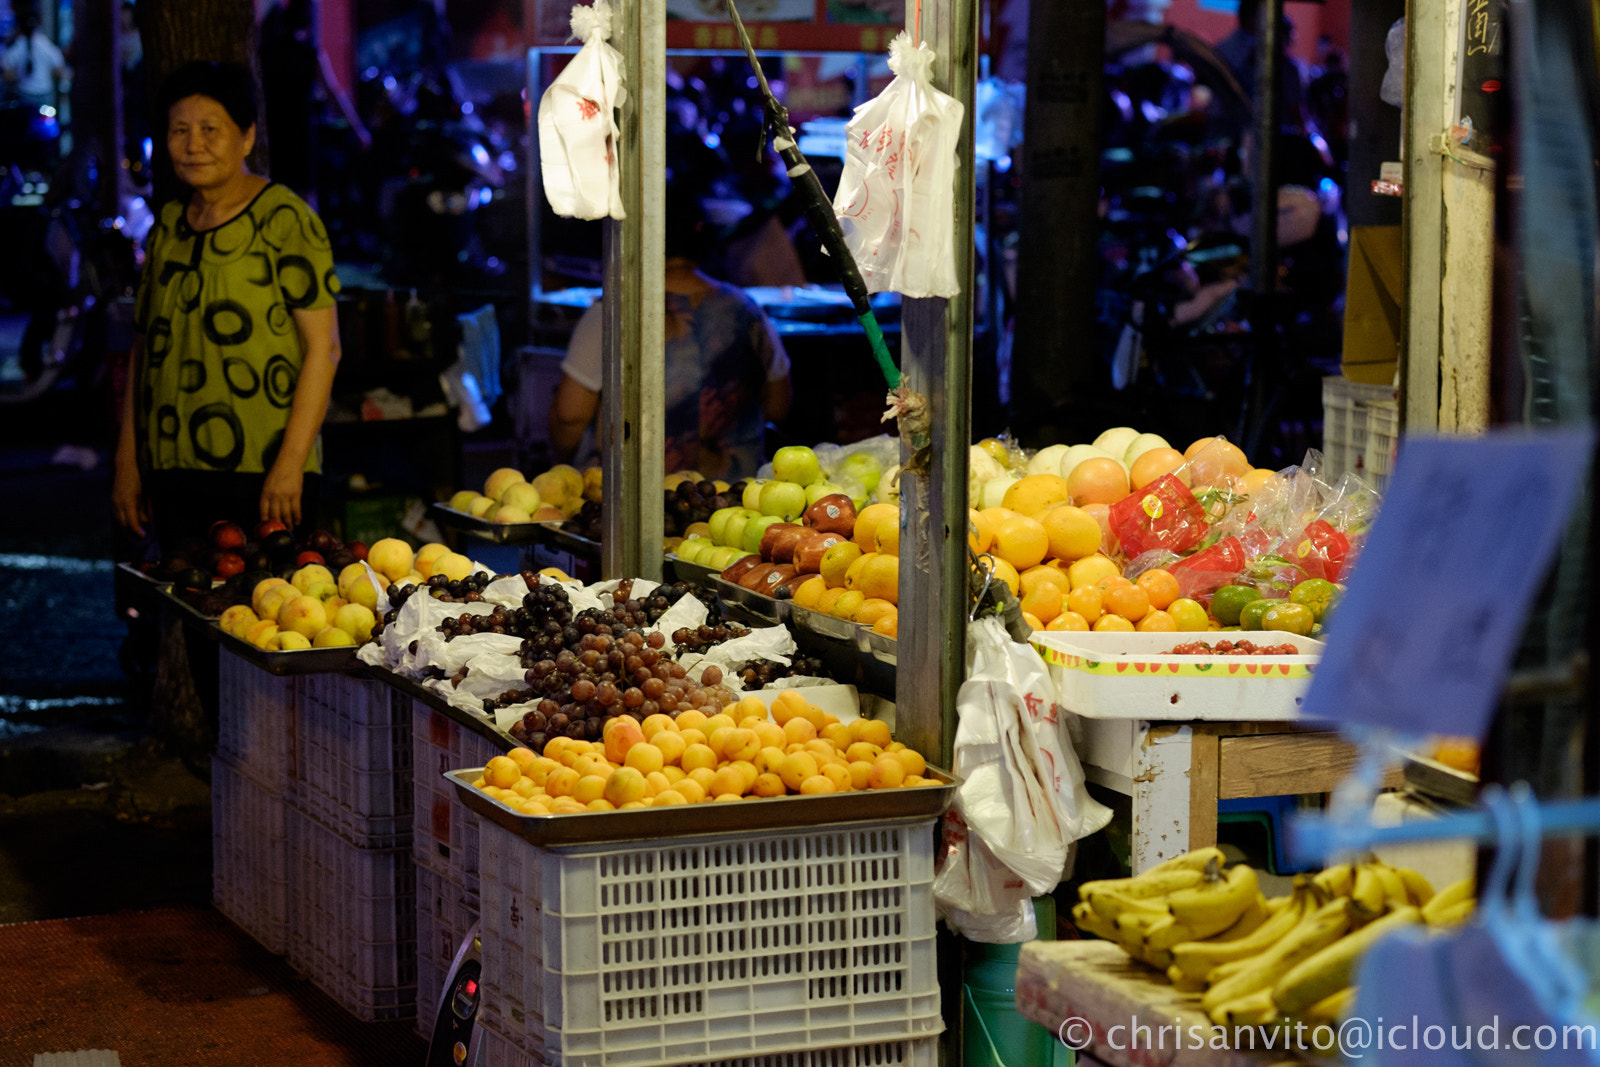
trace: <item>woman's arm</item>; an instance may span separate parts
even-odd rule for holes
[[[329,306],[315,309],[295,309],[293,315],[305,356],[296,387],[280,451],[266,478],[260,501],[260,517],[263,521],[276,519],[293,529],[302,519],[301,500],[304,467],[325,417],[338,362],[341,355],[336,308]]]
[[[139,392],[140,372],[144,343],[143,334],[136,334],[129,356],[127,380],[121,406],[121,420],[114,462],[114,478],[112,500],[116,522],[141,537],[145,536],[144,523],[149,521],[148,508],[144,498],[141,475],[139,471],[136,426],[136,398]]]
[[[559,462],[569,462],[581,443],[585,431],[593,420],[598,409],[599,393],[588,389],[569,376],[564,374],[555,392],[548,418],[549,440],[552,457]]]

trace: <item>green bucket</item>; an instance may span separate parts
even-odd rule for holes
[[[1074,1054],[1046,1028],[1022,1016],[1016,1009],[1015,986],[1020,944],[974,944],[963,985],[963,1067],[1072,1067]],[[1034,899],[1040,939],[1052,941],[1055,928],[1055,901],[1049,896]]]

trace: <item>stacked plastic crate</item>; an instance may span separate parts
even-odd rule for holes
[[[295,728],[297,687],[291,679],[274,677],[224,649],[219,660],[220,711],[217,750],[212,765],[213,845],[213,900],[221,912],[270,951],[281,954],[287,950],[288,890],[286,823],[286,794],[290,787],[290,762]]]
[[[416,934],[417,885],[412,857],[412,758],[410,700],[381,684],[355,675],[319,674],[299,678],[291,796],[286,821],[290,883],[288,960],[356,1017],[367,1021],[411,1018],[416,1012],[417,955]]]
[[[495,824],[481,823],[484,1067],[557,1063],[572,1067],[739,1064],[825,1067],[934,1064],[941,1019],[932,892],[934,840],[932,818],[919,818],[555,848],[538,848]]]
[[[417,870],[418,1030],[429,1037],[445,976],[464,937],[478,921],[480,906],[478,821],[462,804],[443,777],[449,770],[483,766],[490,758],[504,752],[508,744],[491,739],[417,700],[411,707],[414,769],[414,857]]]

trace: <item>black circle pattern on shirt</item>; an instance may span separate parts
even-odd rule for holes
[[[267,325],[272,333],[279,336],[285,336],[291,333],[294,328],[293,320],[286,305],[280,302],[272,305],[269,309],[267,315]]]
[[[264,368],[263,377],[266,399],[276,408],[287,408],[291,405],[298,380],[298,373],[286,356],[280,354],[271,357]]]
[[[307,244],[318,250],[327,250],[331,248],[331,244],[324,227],[319,218],[313,213],[308,211],[300,216],[302,234]]]
[[[180,417],[174,405],[163,405],[155,414],[157,436],[162,439],[176,440],[180,426]]]
[[[341,291],[342,286],[337,276],[335,267],[330,266],[326,272],[323,279],[323,283],[328,292],[335,295]]]
[[[159,368],[172,349],[172,331],[170,318],[162,316],[152,320],[147,331],[145,349],[150,370]]]
[[[207,379],[207,369],[205,363],[199,360],[185,359],[179,365],[179,391],[190,394],[196,393],[204,387]]]
[[[202,318],[202,328],[208,340],[219,346],[229,346],[242,344],[249,340],[253,332],[254,325],[249,312],[243,305],[229,299],[220,299],[207,305]],[[224,323],[219,324],[218,319],[224,315],[233,315],[238,321],[238,325],[227,333],[223,333],[221,327]]]
[[[264,241],[275,250],[281,250],[289,242],[296,232],[303,232],[299,220],[300,216],[294,207],[288,204],[281,204],[270,212],[260,226],[260,232]]]
[[[274,285],[274,274],[272,260],[266,253],[257,252],[250,255],[257,261],[259,273],[246,279],[251,285],[264,288]]]
[[[194,411],[190,418],[188,431],[193,452],[200,461],[218,470],[234,470],[239,466],[243,456],[245,437],[243,425],[228,403],[212,403],[204,406]],[[228,453],[222,454],[211,451],[201,442],[201,430],[213,422],[219,421],[227,425],[232,435],[232,443]]]
[[[177,281],[180,308],[187,313],[192,313],[200,308],[202,297],[202,276],[198,270],[186,269],[179,274]]]
[[[304,257],[296,255],[284,255],[279,258],[277,265],[280,291],[287,306],[292,309],[308,308],[317,300],[319,293],[319,283],[312,264]]]
[[[222,370],[224,379],[231,393],[241,399],[248,399],[256,395],[260,388],[261,382],[260,375],[249,361],[240,357],[230,356],[223,359]]]
[[[213,261],[220,263],[228,263],[240,258],[248,249],[253,242],[256,234],[257,224],[253,214],[247,210],[212,231],[207,237]]]

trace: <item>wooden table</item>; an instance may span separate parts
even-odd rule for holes
[[[1268,1067],[1279,1064],[1302,1066],[1304,1062],[1283,1051],[1268,1052],[1263,1032],[1243,1028],[1231,1034],[1211,1024],[1200,1007],[1198,995],[1179,993],[1151,969],[1128,958],[1119,947],[1104,941],[1031,942],[1022,947],[1016,985],[1018,1010],[1078,1050],[1080,1064],[1097,1062],[1116,1067]]]
[[[1132,797],[1132,869],[1136,873],[1189,850],[1216,844],[1218,800],[1330,792],[1356,766],[1356,749],[1324,725],[1306,722],[1232,721],[1157,722],[1136,720],[1082,719],[1083,736],[1076,739],[1087,780]],[[1384,784],[1390,788],[1402,785],[1402,772],[1396,767]]]

